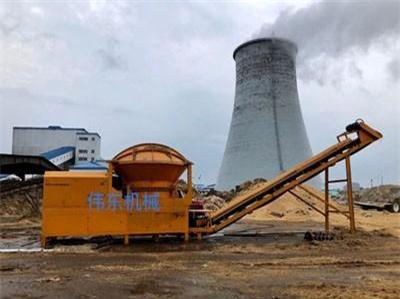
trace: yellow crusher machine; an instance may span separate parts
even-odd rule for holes
[[[360,120],[347,126],[345,132],[337,136],[337,143],[308,159],[287,170],[256,188],[235,198],[218,210],[210,212],[201,209],[192,204],[192,163],[176,150],[165,145],[149,143],[137,145],[126,149],[109,161],[108,172],[64,172],[51,171],[45,173],[44,183],[42,237],[42,247],[49,238],[66,237],[123,236],[125,244],[129,244],[130,236],[150,235],[154,236],[165,235],[183,236],[186,241],[191,234],[199,239],[204,235],[212,234],[226,227],[252,212],[276,200],[287,191],[325,217],[325,230],[329,231],[329,213],[340,213],[349,219],[351,233],[355,230],[350,157],[376,140],[381,139],[383,135]],[[348,211],[340,210],[329,201],[329,183],[347,182]],[[324,171],[325,178],[325,196],[321,196],[303,183]],[[331,180],[329,176],[329,168],[342,161],[346,164],[346,178]],[[320,209],[311,204],[302,196],[305,192],[323,203],[325,209]],[[179,179],[186,170],[187,184],[183,184]]]

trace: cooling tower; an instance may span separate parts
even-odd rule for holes
[[[296,59],[297,47],[293,42],[278,38],[264,38],[249,41],[241,45],[234,51],[233,56],[236,63],[236,87],[234,104],[229,133],[216,188],[220,190],[228,190],[245,181],[257,178],[271,179],[281,172],[303,160],[312,156],[311,150],[304,124],[298,97],[296,74]]]

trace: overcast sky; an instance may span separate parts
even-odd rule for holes
[[[383,177],[384,183],[400,183],[400,39],[400,1],[378,1],[318,2],[304,1],[216,2],[158,1],[149,2],[61,1],[4,1],[0,3],[0,152],[11,153],[12,126],[38,126],[59,125],[67,127],[83,127],[102,135],[102,156],[108,160],[124,148],[142,142],[160,142],[174,147],[195,163],[195,182],[210,183],[215,182],[225,146],[234,99],[235,67],[232,52],[240,44],[254,37],[280,36],[292,39],[298,44],[298,90],[308,134],[314,153],[336,142],[335,136],[342,132],[345,126],[360,117],[385,134],[383,139],[356,155],[353,160],[353,180],[368,186],[372,177],[375,185]],[[345,174],[335,171],[337,178]]]

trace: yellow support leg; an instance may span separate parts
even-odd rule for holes
[[[153,240],[158,243],[159,241],[159,236],[160,235],[156,234],[154,235],[153,236]]]
[[[129,245],[129,235],[124,235],[124,245],[127,245],[125,246]]]
[[[325,231],[328,232],[329,232],[329,169],[328,167],[325,171],[325,199],[324,197],[325,201]]]
[[[347,185],[347,196],[349,209],[350,223],[350,232],[353,233],[356,231],[355,223],[354,206],[353,201],[352,184],[351,167],[350,162],[350,158],[351,157],[347,156],[345,161],[346,165]]]
[[[41,236],[41,247],[44,248],[46,247],[47,239],[45,236]]]

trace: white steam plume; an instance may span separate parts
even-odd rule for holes
[[[379,45],[388,55],[393,56],[392,61],[399,61],[395,59],[400,55],[398,45],[400,30],[400,1],[328,1],[316,3],[308,7],[296,11],[288,10],[283,11],[273,23],[264,24],[259,31],[252,38],[268,37],[273,36],[287,38],[297,43],[299,50],[298,56],[299,76],[303,81],[316,80],[322,85],[329,76],[333,82],[338,79],[331,75],[345,69],[352,75],[362,76],[362,72],[354,62],[351,56],[362,52],[367,53],[371,47]],[[388,67],[388,75],[395,80],[399,79],[397,65],[392,62]],[[336,63],[339,56],[344,64],[334,69],[330,68],[331,62]]]

